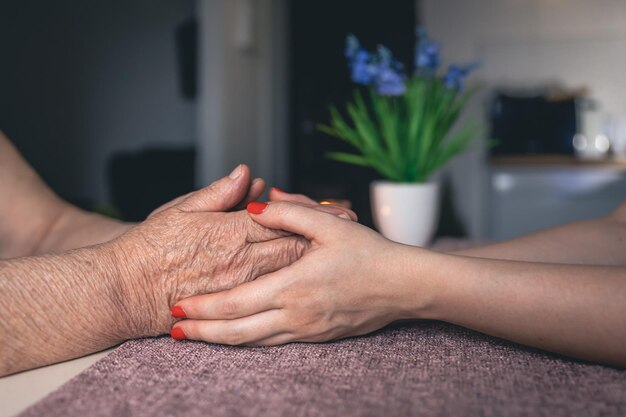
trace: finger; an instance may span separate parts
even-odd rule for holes
[[[310,246],[310,242],[301,236],[292,236],[254,244],[246,251],[241,252],[239,259],[234,261],[240,265],[249,265],[244,269],[245,273],[239,272],[237,276],[232,276],[225,280],[223,286],[214,281],[212,284],[213,291],[218,291],[231,288],[238,284],[248,282],[264,276],[273,272],[278,271],[292,264],[302,257],[305,252]]]
[[[195,294],[224,291],[280,270],[292,264],[302,257],[302,256],[310,246],[310,242],[301,236],[291,236],[251,245],[230,259],[230,264],[234,265],[233,272],[220,275],[219,279],[209,280],[196,289]]]
[[[333,207],[339,210],[334,210],[329,214],[334,214],[343,218],[348,218],[353,221],[357,221],[358,217],[354,211],[334,204],[322,205],[302,194],[291,194],[283,191],[275,187],[271,187],[269,197],[270,201],[283,201],[296,203],[320,209],[323,211],[330,212],[323,209],[327,207]],[[346,214],[343,216],[340,214],[342,213]]]
[[[260,198],[264,192],[266,184],[264,179],[259,178],[255,178],[252,182],[248,193],[244,199],[235,207],[232,210],[236,211],[245,209],[247,204]]]
[[[238,203],[242,201],[249,191],[251,178],[249,169],[246,165],[242,164],[237,167],[226,177],[224,177],[208,186],[193,193],[176,206],[186,212],[208,211],[210,212],[225,211],[235,207]]]
[[[254,275],[251,279],[259,277],[284,268],[290,265],[302,257],[311,245],[310,241],[302,236],[291,236],[253,244],[248,254],[256,261],[253,270]]]
[[[347,220],[356,221],[358,220],[357,216],[352,210],[348,209],[335,205],[326,205],[317,204],[313,205],[303,205],[303,206],[312,208],[316,210],[328,213]]]
[[[252,343],[258,340],[266,339],[278,334],[283,333],[283,328],[285,324],[284,316],[281,310],[270,310],[261,313],[235,320],[184,320],[177,323],[172,330],[172,336],[179,339],[184,335],[186,339],[199,340],[211,343],[215,343],[231,345],[240,345]]]
[[[283,332],[270,337],[265,339],[262,339],[248,344],[246,345],[254,347],[271,346],[276,346],[285,344],[295,342],[297,341],[294,335],[290,332]]]
[[[229,290],[208,294],[193,296],[181,300],[172,307],[172,312],[176,318],[183,318],[201,320],[231,320],[246,317],[266,311],[279,308],[278,296],[282,290],[283,286],[279,279],[275,279],[274,275],[270,274],[257,280],[245,283]]]
[[[310,240],[323,241],[329,236],[335,235],[336,230],[345,226],[345,221],[329,213],[322,211],[317,208],[306,207],[295,203],[280,201],[267,203],[253,202],[247,206],[247,210],[250,214],[253,220],[266,227],[290,232],[304,236]]]
[[[255,201],[263,194],[266,184],[264,180],[260,178],[255,178],[250,185],[248,193],[244,199],[231,210],[243,210],[249,202]],[[149,214],[148,218],[153,216],[178,204],[186,199],[190,196],[197,191],[194,191],[178,197],[164,204]]]
[[[276,229],[268,228],[253,220],[246,211],[237,211],[229,214],[232,215],[237,216],[235,229],[233,230],[237,233],[242,233],[247,243],[257,243],[269,241],[294,235],[293,233],[286,231]]]
[[[270,190],[269,197],[270,201],[285,201],[296,202],[306,204],[318,204],[316,201],[303,194],[294,194],[288,193],[276,187],[272,187]]]
[[[268,228],[251,219],[248,215],[244,220],[247,233],[247,242],[252,243],[259,242],[292,235],[292,233],[290,232],[277,229]],[[351,217],[351,212],[347,212],[346,209],[336,206],[313,204],[315,205],[295,203],[290,203],[304,207],[308,207],[346,220],[355,220],[355,218]],[[257,203],[261,205],[266,203]],[[353,212],[352,216],[356,216]]]

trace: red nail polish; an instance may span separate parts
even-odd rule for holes
[[[176,327],[171,330],[171,337],[176,340],[183,340],[187,339],[187,338],[182,328],[178,327]]]
[[[268,205],[268,204],[261,202],[252,202],[247,205],[247,210],[249,213],[256,214],[261,214],[265,210]]]
[[[274,186],[273,188],[272,186],[273,190],[279,191],[277,192],[285,193],[285,191],[283,191],[283,190],[279,188]]]
[[[181,319],[187,318],[185,311],[179,306],[171,306],[170,309],[172,317],[177,318],[183,318]]]

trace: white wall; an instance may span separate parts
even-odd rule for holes
[[[433,37],[442,43],[444,58],[448,61],[468,61],[479,59],[482,64],[477,76],[487,89],[496,86],[528,86],[556,82],[572,88],[588,86],[593,98],[597,99],[605,112],[618,116],[626,116],[626,45],[626,2],[618,0],[465,0],[419,0],[418,4],[421,20]],[[487,233],[485,217],[486,207],[485,173],[484,154],[467,155],[454,163],[453,170],[459,208],[474,237],[482,237]]]
[[[157,144],[179,147],[193,144],[195,136],[195,105],[180,96],[177,77],[174,31],[178,23],[194,14],[193,0],[117,0],[101,1],[65,0],[57,2],[27,0],[23,2],[4,2],[0,7],[0,53],[2,57],[0,68],[0,128],[6,131],[50,184],[65,196],[103,202],[109,198],[105,178],[105,164],[113,152]]]
[[[198,18],[200,22],[200,94],[197,111],[199,163],[198,168],[198,185],[206,184],[222,176],[239,163],[250,164],[254,175],[263,177],[272,185],[280,186],[287,181],[286,116],[286,34],[285,0],[198,0]]]

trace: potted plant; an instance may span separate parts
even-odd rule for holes
[[[330,124],[318,126],[321,131],[345,141],[356,149],[357,153],[331,152],[326,156],[337,161],[373,168],[386,179],[371,183],[370,193],[374,222],[381,233],[389,239],[408,244],[423,246],[432,238],[438,219],[439,207],[439,183],[432,180],[433,175],[453,157],[465,151],[476,136],[478,127],[473,125],[455,126],[474,90],[464,91],[464,80],[476,65],[451,65],[442,75],[438,71],[440,64],[440,46],[431,40],[424,30],[418,29],[417,36],[414,71],[410,76],[404,74],[403,67],[386,47],[379,45],[375,53],[365,50],[354,35],[347,36],[345,53],[353,82],[366,88],[356,88],[353,100],[346,105],[347,118],[343,116],[335,106],[330,107]]]

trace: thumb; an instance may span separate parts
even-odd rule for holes
[[[215,212],[227,211],[238,204],[246,195],[250,186],[251,178],[249,167],[244,164],[239,164],[229,175],[214,182],[210,185],[191,194],[178,205],[179,209],[186,212],[198,212],[202,211]]]

